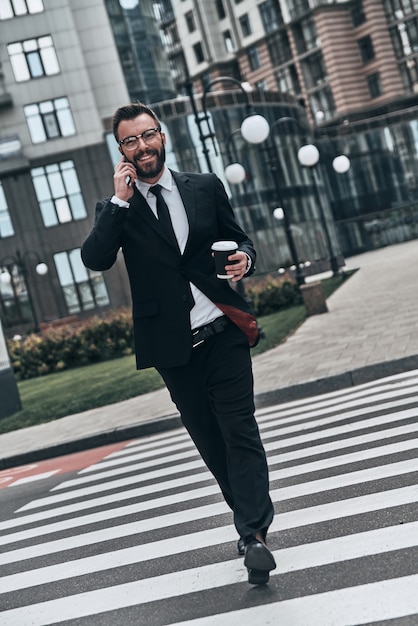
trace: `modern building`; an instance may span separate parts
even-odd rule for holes
[[[0,7],[1,106],[0,111],[0,302],[4,333],[23,332],[44,322],[95,312],[110,305],[112,298],[120,303],[128,303],[128,291],[123,282],[111,277],[105,281],[100,273],[87,271],[81,263],[80,245],[91,225],[95,198],[111,192],[113,169],[105,139],[105,125],[120,102],[130,99],[116,45],[102,45],[114,39],[103,0],[27,0],[23,3],[2,0]]]
[[[93,222],[95,200],[111,194],[113,168],[119,157],[111,130],[111,117],[116,108],[127,101],[139,99],[154,105],[168,138],[168,165],[182,170],[213,170],[223,179],[239,219],[254,240],[259,251],[258,273],[272,272],[281,266],[307,262],[326,267],[331,257],[339,267],[344,256],[417,236],[418,0],[408,0],[46,0],[0,0],[0,310],[4,331],[8,336],[69,319],[81,319],[131,302],[122,261],[106,274],[87,271],[80,261],[80,247]],[[264,141],[254,145],[243,140],[239,126],[250,110],[262,114],[270,123],[270,133]],[[297,156],[300,146],[313,142],[319,149],[319,161],[303,167]],[[227,179],[224,168],[234,161],[242,164],[245,176],[233,185]],[[337,174],[332,164],[336,155],[348,155],[351,167]],[[293,240],[297,254],[292,254],[289,237]]]
[[[418,1],[413,0],[218,0],[211,2],[202,0],[166,0],[160,3],[161,21],[168,54],[178,88],[184,83],[184,73],[189,71],[198,94],[221,75],[228,75],[249,83],[259,91],[293,94],[303,103],[321,156],[315,174],[328,191],[339,238],[339,246],[345,256],[378,246],[417,237],[417,179],[418,31]],[[338,176],[331,166],[332,159],[342,153],[351,159],[351,170]],[[287,181],[280,182],[286,195]]]

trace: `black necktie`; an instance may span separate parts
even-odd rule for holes
[[[158,184],[149,188],[149,191],[156,196],[157,204],[157,212],[158,218],[166,234],[179,251],[180,253],[180,250],[176,236],[173,227],[168,207],[161,193],[162,187]],[[187,280],[187,296],[190,310],[192,309],[195,303],[191,290],[189,282]]]
[[[161,185],[157,184],[149,188],[149,191],[156,196],[157,204],[157,212],[158,218],[166,234],[174,245],[179,249],[178,243],[173,227],[168,207],[161,193],[162,189]]]

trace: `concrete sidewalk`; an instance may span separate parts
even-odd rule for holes
[[[254,358],[254,367],[256,402],[258,408],[285,401],[340,389],[389,375],[418,368],[418,242],[410,241],[347,259],[345,268],[359,270],[327,300],[328,312],[310,317],[304,323],[284,344]],[[167,391],[164,389],[115,404],[58,419],[52,422],[0,435],[0,469],[165,430],[180,425],[179,417]]]

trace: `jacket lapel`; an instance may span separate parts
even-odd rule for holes
[[[195,188],[191,185],[189,177],[185,174],[171,171],[184,205],[186,212],[189,225],[189,233],[187,242],[183,254],[186,253],[196,220],[196,195]]]
[[[130,201],[131,206],[139,213],[141,217],[150,227],[154,229],[157,234],[165,239],[173,248],[178,249],[167,234],[144,197],[135,186],[134,193]]]

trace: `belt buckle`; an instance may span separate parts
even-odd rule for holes
[[[195,348],[203,343],[204,343],[205,339],[201,339],[203,340],[197,341],[197,342],[192,344],[192,348]],[[201,331],[203,329],[199,329],[192,333],[193,338],[194,337],[198,335]]]

